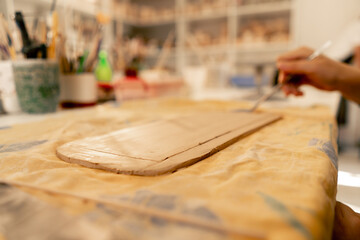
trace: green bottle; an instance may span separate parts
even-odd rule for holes
[[[97,79],[97,81],[102,82],[106,82],[110,83],[112,79],[112,71],[109,61],[108,63],[107,55],[106,51],[102,50],[99,53],[99,60],[97,65],[95,69],[95,75]]]

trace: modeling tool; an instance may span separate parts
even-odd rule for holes
[[[54,0],[52,2],[52,4],[50,10],[52,13],[54,11],[56,7],[56,2],[58,1]]]
[[[47,56],[46,48],[45,44],[39,44],[30,40],[23,17],[22,13],[20,12],[16,12],[15,15],[15,19],[16,23],[20,30],[22,39],[23,45],[22,51],[26,57],[27,58],[38,58],[39,53],[41,53],[41,57],[45,59]]]
[[[11,32],[10,32],[8,24],[3,15],[4,14],[0,14],[0,20],[2,23],[2,25],[6,33],[7,42],[7,47],[10,54],[12,60],[15,60],[16,58],[16,53],[13,43],[14,45],[14,43]]]
[[[103,30],[104,25],[108,24],[110,21],[110,17],[101,13],[96,14],[96,19],[98,24],[96,29],[95,32],[96,33],[94,43],[93,41],[93,46],[90,50],[87,58],[85,59],[84,63],[85,71],[90,73],[93,69],[99,54],[102,42],[104,37]]]
[[[284,83],[279,83],[273,87],[269,93],[265,94],[257,100],[253,106],[249,109],[240,109],[235,111],[243,111],[252,112],[256,110],[260,104],[267,100],[268,99],[281,89],[284,85]],[[317,57],[321,54],[322,54],[324,50],[331,46],[332,42],[331,41],[327,41],[326,43],[322,45],[319,49],[316,50],[305,60],[310,61],[311,61]],[[287,82],[295,82],[297,81],[296,76],[292,76]]]
[[[88,50],[85,50],[82,56],[79,57],[78,67],[76,72],[78,73],[82,73],[85,72],[85,62],[88,56],[89,52]]]
[[[7,35],[4,28],[1,23],[0,28],[0,60],[6,59],[10,58],[9,48],[8,44]]]
[[[100,33],[98,33],[95,37],[95,39],[93,43],[93,45],[87,57],[84,61],[84,65],[86,73],[87,72],[91,72],[98,57],[99,52],[101,47],[102,39],[102,37]]]
[[[51,42],[48,48],[48,57],[51,59],[55,59],[56,57],[56,44],[58,36],[58,15],[56,11],[53,11],[52,14],[52,25],[51,30],[52,28],[52,33]]]
[[[172,30],[168,35],[163,45],[163,47],[161,51],[160,55],[155,65],[155,70],[161,70],[163,67],[167,57],[168,57],[169,54],[171,49],[171,45],[174,38],[174,33]]]

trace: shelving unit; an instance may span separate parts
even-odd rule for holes
[[[103,1],[93,0],[62,0],[60,1],[56,1],[56,3],[57,7],[66,8],[77,11],[81,13],[82,13],[95,16],[98,12],[102,10],[104,5],[103,3],[107,1],[108,0]],[[15,9],[23,9],[25,4],[27,6],[31,6],[33,7],[27,9],[33,9],[39,11],[43,10],[50,9],[51,6],[53,1],[51,0],[13,0]]]
[[[153,29],[160,29],[167,24],[173,24],[176,31],[176,41],[175,48],[172,55],[175,59],[176,69],[179,74],[187,65],[195,63],[194,58],[198,58],[202,56],[208,56],[208,58],[217,59],[211,56],[226,55],[225,59],[220,56],[221,61],[225,61],[234,66],[241,64],[257,65],[260,64],[269,64],[273,63],[277,56],[291,47],[294,37],[293,10],[294,0],[265,0],[261,1],[245,0],[241,1],[237,0],[216,0],[212,1],[214,8],[208,7],[202,9],[196,0],[174,0],[173,9],[173,15],[166,18],[157,13],[154,9],[153,16],[148,16],[148,19],[142,20],[140,16],[136,21],[127,15],[127,7],[132,3],[140,4],[141,0],[114,0],[114,4],[120,4],[122,8],[114,7],[114,18],[117,24]],[[275,19],[280,17],[283,18],[287,26],[287,40],[282,42],[272,42],[260,41],[254,44],[239,44],[239,34],[247,19],[267,19]],[[203,44],[203,46],[197,46],[197,51],[194,50],[194,46],[189,47],[189,36],[194,35],[194,25],[200,25],[201,21],[205,27],[198,27],[203,31],[210,29],[216,32],[216,26],[220,21],[225,22],[222,31],[226,36],[226,40],[222,39],[219,45],[210,44]],[[141,5],[138,5],[136,10],[141,11]],[[154,3],[160,0],[155,0],[150,3]]]
[[[237,14],[240,15],[245,15],[266,14],[282,12],[287,11],[291,11],[292,9],[292,2],[289,0],[289,1],[269,2],[270,3],[253,4],[237,6]]]
[[[98,27],[98,24],[96,18],[97,14],[101,13],[106,16],[112,17],[112,12],[110,8],[112,5],[112,0],[39,0],[5,0],[6,2],[5,11],[12,29],[13,29],[16,36],[16,28],[14,21],[10,18],[14,15],[15,11],[20,11],[23,13],[30,37],[38,33],[36,28],[34,28],[34,23],[38,28],[45,25],[47,29],[50,29],[52,20],[51,15],[51,8],[53,3],[56,2],[56,8],[59,18],[59,23],[58,28],[60,32],[66,35],[67,45],[81,49],[85,46],[88,48],[90,47],[94,38],[94,33]],[[102,42],[102,46],[107,49],[111,48],[113,38],[111,25],[107,24],[103,28],[104,37]]]
[[[135,29],[140,29],[148,33],[148,38],[158,38],[160,48],[170,29],[174,29],[175,33],[174,47],[169,56],[168,64],[173,64],[172,68],[181,73],[186,66],[197,61],[193,59],[202,57],[210,59],[224,61],[233,66],[244,64],[254,65],[259,64],[273,63],[277,56],[291,47],[294,39],[293,8],[295,0],[207,0],[205,7],[201,5],[201,0],[104,0],[64,0],[57,1],[57,5],[63,9],[71,9],[80,13],[93,17],[100,11],[109,14],[114,25],[107,30],[106,46],[111,46],[116,36],[124,36]],[[249,43],[240,40],[240,33],[247,24],[252,25],[260,24],[266,25],[268,19],[276,19],[281,17],[286,24],[288,40],[280,42],[268,42],[264,39],[255,41],[250,38]],[[49,9],[53,0],[13,0],[15,8],[22,5],[31,6],[38,12],[42,9]],[[146,56],[147,61],[154,62],[161,51],[157,50]],[[196,39],[195,43],[191,39],[193,35]],[[201,42],[201,34],[205,40]],[[191,41],[193,46],[188,46]],[[194,44],[197,50],[194,50]],[[5,2],[12,2],[11,0]]]

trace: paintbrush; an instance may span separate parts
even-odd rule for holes
[[[174,33],[172,30],[168,35],[163,45],[161,52],[157,61],[154,68],[156,70],[160,70],[162,69],[167,57],[168,57],[169,54],[171,49],[171,45],[174,38]]]
[[[16,58],[16,52],[14,46],[14,42],[12,36],[12,35],[9,29],[8,24],[3,15],[4,14],[0,14],[0,21],[6,34],[7,43],[6,41],[5,43],[6,47],[7,47],[12,60],[15,60]]]
[[[20,12],[16,12],[15,15],[15,20],[18,27],[21,33],[21,34],[23,45],[22,51],[26,58],[38,58],[39,52],[44,60],[47,58],[47,54],[46,45],[44,44],[40,44],[36,42],[31,40],[28,34],[22,13]]]
[[[267,100],[268,99],[280,90],[284,85],[284,83],[279,83],[273,87],[270,92],[269,92],[258,99],[253,106],[249,109],[240,109],[235,111],[241,111],[252,112],[256,110],[260,104]],[[327,41],[318,49],[313,52],[310,56],[306,58],[307,61],[311,61],[316,58],[323,53],[323,51],[330,47],[332,43],[331,41]],[[296,82],[296,76],[292,76],[287,82]]]
[[[52,34],[51,40],[47,50],[48,58],[53,59],[57,58],[56,57],[56,44],[58,36],[58,24],[59,20],[58,19],[58,15],[56,11],[53,11],[51,16],[52,18],[51,28]]]

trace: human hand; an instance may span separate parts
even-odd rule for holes
[[[332,240],[348,240],[359,239],[360,237],[360,214],[353,211],[352,209],[345,205],[340,202],[336,202],[335,213],[333,232]]]
[[[277,61],[277,66],[280,70],[279,75],[279,82],[284,84],[283,90],[286,95],[292,94],[296,96],[300,96],[304,94],[299,88],[301,85],[306,84],[311,85],[319,89],[329,91],[336,90],[339,76],[341,72],[342,64],[331,59],[321,55],[310,61],[306,59],[313,53],[312,49],[306,47],[302,47],[284,54],[279,57]]]
[[[356,46],[354,50],[354,58],[355,56],[354,62],[356,67],[360,68],[360,46]]]

